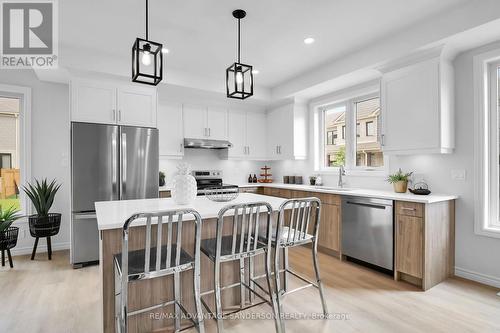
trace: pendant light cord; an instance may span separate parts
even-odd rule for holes
[[[149,11],[148,13],[149,9],[148,2],[150,1],[146,0],[146,40],[149,40]]]
[[[238,63],[241,63],[240,58],[240,48],[241,50],[240,41],[240,23],[241,19],[238,18]]]

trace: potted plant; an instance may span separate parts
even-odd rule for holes
[[[37,214],[28,216],[31,237],[35,237],[35,242],[31,258],[32,261],[36,253],[39,238],[47,238],[48,259],[51,260],[51,241],[50,237],[56,235],[59,231],[61,220],[61,213],[48,213],[54,201],[55,196],[61,185],[56,183],[55,179],[48,183],[47,178],[40,181],[36,180],[33,184],[28,183],[27,186],[23,186],[23,189],[31,201],[36,210]]]
[[[19,227],[12,227],[11,224],[22,216],[17,213],[20,211],[13,207],[11,207],[5,210],[0,206],[0,247],[2,259],[2,266],[5,266],[5,251],[7,251],[9,262],[10,267],[13,268],[12,256],[9,250],[17,245]]]
[[[159,173],[159,184],[160,188],[161,186],[165,186],[165,173],[161,171]]]
[[[393,184],[394,190],[397,193],[405,193],[407,190],[408,181],[413,172],[405,173],[402,172],[401,167],[396,173],[388,176],[387,181],[392,184]]]

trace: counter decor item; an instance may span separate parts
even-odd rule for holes
[[[17,213],[20,211],[13,207],[3,210],[0,205],[0,246],[2,261],[2,266],[5,266],[5,251],[7,251],[8,258],[10,267],[13,268],[13,263],[11,254],[10,249],[14,248],[17,244],[18,235],[19,227],[11,227],[11,224],[22,216]]]
[[[255,183],[259,182],[258,181],[256,174],[255,173],[252,179],[252,182]]]
[[[195,179],[190,173],[190,165],[187,163],[179,163],[177,166],[178,171],[177,175],[173,179],[173,184],[171,192],[171,196],[176,203],[180,205],[187,205],[193,202],[197,195],[197,184]]]
[[[410,188],[409,191],[414,194],[417,195],[428,195],[432,192],[428,189],[428,186],[424,181],[416,183],[413,187],[413,189]]]
[[[318,176],[316,176],[315,184],[316,186],[320,186],[323,185],[322,178],[319,174]]]
[[[257,181],[260,183],[272,183],[273,181],[271,177],[272,177],[272,175],[269,170],[272,168],[270,166],[269,168],[266,164],[262,169],[261,167],[262,172],[261,172],[260,176],[265,178],[261,178]]]
[[[283,176],[283,183],[285,184],[289,184],[289,176]]]
[[[253,179],[251,174],[249,174],[248,181],[248,183],[253,183]]]
[[[294,176],[289,176],[289,183],[292,184],[296,184],[296,177]]]
[[[400,168],[396,173],[388,176],[387,181],[392,184],[393,184],[394,190],[397,193],[406,193],[408,185],[408,181],[411,176],[414,172],[404,173]]]
[[[165,186],[165,173],[161,171],[159,173],[159,184],[160,188],[161,186]]]
[[[303,184],[303,177],[301,176],[295,176],[295,184]]]
[[[208,188],[206,190],[205,195],[209,200],[217,202],[226,202],[231,201],[237,198],[239,194],[239,190],[238,186],[232,185],[226,185],[228,186],[223,186]]]
[[[310,185],[312,186],[316,185],[316,178],[318,177],[314,176],[310,176],[309,179]]]
[[[37,213],[28,217],[30,234],[35,238],[35,241],[32,253],[31,260],[34,260],[39,239],[40,238],[47,238],[47,245],[48,259],[51,260],[52,251],[51,246],[51,237],[57,235],[59,231],[61,222],[61,213],[49,213],[51,207],[54,201],[55,196],[62,184],[57,184],[55,179],[48,183],[47,178],[40,181],[36,180],[34,184],[29,183],[22,188],[32,203]]]

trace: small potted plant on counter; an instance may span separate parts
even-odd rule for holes
[[[31,258],[33,260],[36,253],[39,238],[47,238],[47,243],[48,259],[51,260],[52,249],[51,248],[51,241],[50,237],[55,236],[59,231],[61,220],[61,213],[48,213],[54,201],[55,196],[61,185],[56,183],[55,179],[48,183],[46,178],[41,181],[35,180],[34,184],[29,183],[22,188],[30,199],[37,213],[37,214],[29,216],[29,227],[31,236],[35,238],[35,241]]]
[[[396,173],[388,176],[387,181],[392,184],[393,184],[394,190],[397,193],[406,193],[409,179],[413,173],[414,172],[404,173],[400,168]]]
[[[5,266],[5,251],[7,251],[9,263],[10,267],[13,268],[13,263],[11,254],[10,249],[14,248],[17,244],[18,235],[19,227],[12,227],[11,224],[16,220],[20,218],[19,212],[20,211],[13,207],[4,210],[0,205],[0,246],[1,254],[2,266]]]

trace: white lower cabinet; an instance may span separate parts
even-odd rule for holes
[[[157,93],[155,88],[143,87],[131,84],[123,84],[122,82],[104,81],[97,81],[85,79],[75,79],[71,79],[71,121],[136,126],[156,128],[157,98]]]
[[[159,134],[159,155],[165,157],[182,157],[184,154],[184,149],[183,145],[184,139],[183,127],[178,125],[183,123],[183,107],[181,103],[168,103],[159,101],[158,106],[158,112],[157,119]]]

